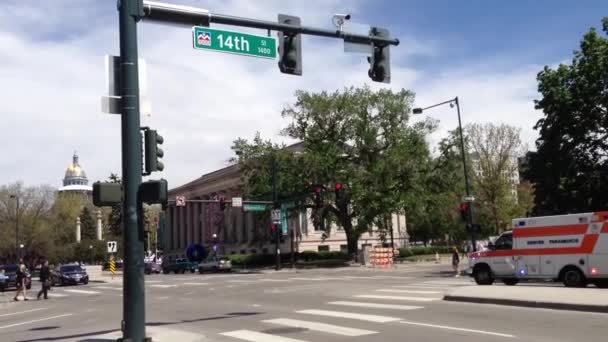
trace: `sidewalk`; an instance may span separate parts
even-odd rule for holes
[[[445,295],[443,300],[452,301],[493,304],[529,307],[593,312],[608,313],[608,291],[596,288],[572,288],[560,287],[538,286],[522,284],[514,286],[466,286],[458,288]]]
[[[155,326],[146,326],[146,335],[155,342],[171,342],[175,341],[186,342],[209,342],[211,341],[204,335],[187,331]],[[122,337],[122,333],[117,330],[117,331],[105,334],[85,337],[81,338],[66,339],[62,339],[62,341],[86,342],[113,342]]]

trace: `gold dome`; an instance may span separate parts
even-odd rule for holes
[[[65,173],[64,182],[63,180],[64,186],[74,184],[87,185],[88,181],[85,172],[79,164],[78,159],[78,155],[74,152],[72,163],[68,167]]]

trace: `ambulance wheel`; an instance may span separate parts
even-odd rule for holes
[[[491,273],[491,272],[490,268],[486,265],[478,265],[474,268],[473,272],[473,276],[475,280],[478,285],[491,285],[494,283],[494,279]]]
[[[587,287],[587,281],[583,273],[576,267],[572,266],[563,269],[562,280],[566,287]]]
[[[515,278],[506,278],[501,281],[506,285],[512,286],[517,284],[519,281],[519,279]]]

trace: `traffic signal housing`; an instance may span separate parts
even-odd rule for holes
[[[315,186],[314,189],[314,199],[316,207],[319,208],[323,206],[324,198],[324,193],[325,189],[321,186]]]
[[[461,217],[464,222],[467,222],[467,220],[469,213],[469,204],[465,202],[461,202],[460,207],[460,211]]]
[[[281,72],[283,73],[301,76],[302,74],[302,59],[301,34],[297,34],[279,31],[278,32],[278,48],[279,60],[278,65]],[[280,24],[284,24],[300,26],[301,21],[299,17],[281,14],[278,14],[278,21]]]
[[[148,175],[156,171],[164,171],[164,165],[160,160],[164,155],[164,151],[158,146],[163,144],[164,140],[162,136],[158,134],[156,130],[146,129],[144,134],[145,156],[145,175]]]
[[[376,43],[372,43],[372,49],[371,56],[367,58],[370,64],[370,68],[368,74],[373,81],[386,83],[390,83],[391,74],[390,67],[390,48],[388,44]],[[385,38],[389,38],[389,32],[387,29],[372,27],[370,31],[370,36]]]
[[[336,202],[339,202],[343,200],[344,198],[344,188],[342,184],[340,183],[336,183],[335,186],[335,194]]]

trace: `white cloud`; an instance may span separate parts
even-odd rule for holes
[[[120,116],[100,113],[100,98],[105,92],[103,54],[118,54],[118,27],[115,1],[63,1],[43,2],[43,7],[24,1],[0,5],[0,76],[3,86],[0,112],[4,113],[3,132],[0,141],[6,152],[0,162],[0,175],[5,183],[23,179],[27,184],[47,183],[58,186],[74,149],[79,151],[81,162],[92,181],[104,179],[112,172],[121,172],[120,147]],[[190,29],[144,24],[139,26],[139,53],[148,62],[148,91],[152,104],[152,117],[142,117],[142,124],[157,129],[165,138],[165,171],[162,175],[174,187],[222,166],[230,156],[230,143],[238,137],[252,138],[257,130],[265,137],[285,141],[277,132],[287,123],[279,116],[282,107],[291,103],[295,89],[318,90],[335,90],[347,86],[369,84],[365,56],[344,54],[342,43],[337,40],[306,37],[304,41],[304,75],[299,77],[280,74],[275,61],[192,50]],[[413,53],[431,56],[437,53],[438,44],[400,36],[410,48],[395,47],[392,51],[392,89],[409,88],[417,92],[419,104],[434,103],[457,95],[461,97],[464,122],[496,120],[526,127],[525,140],[532,141],[536,135],[529,128],[538,116],[533,110],[536,65],[503,72],[470,68],[432,75],[407,65]],[[346,10],[357,13],[360,3],[347,1],[243,1],[212,2],[194,1],[184,3],[210,9],[214,12],[276,21],[276,13],[300,14],[304,24],[330,28],[330,14]],[[448,129],[456,126],[456,118],[447,107],[432,113]],[[371,84],[375,89],[387,85]]]

